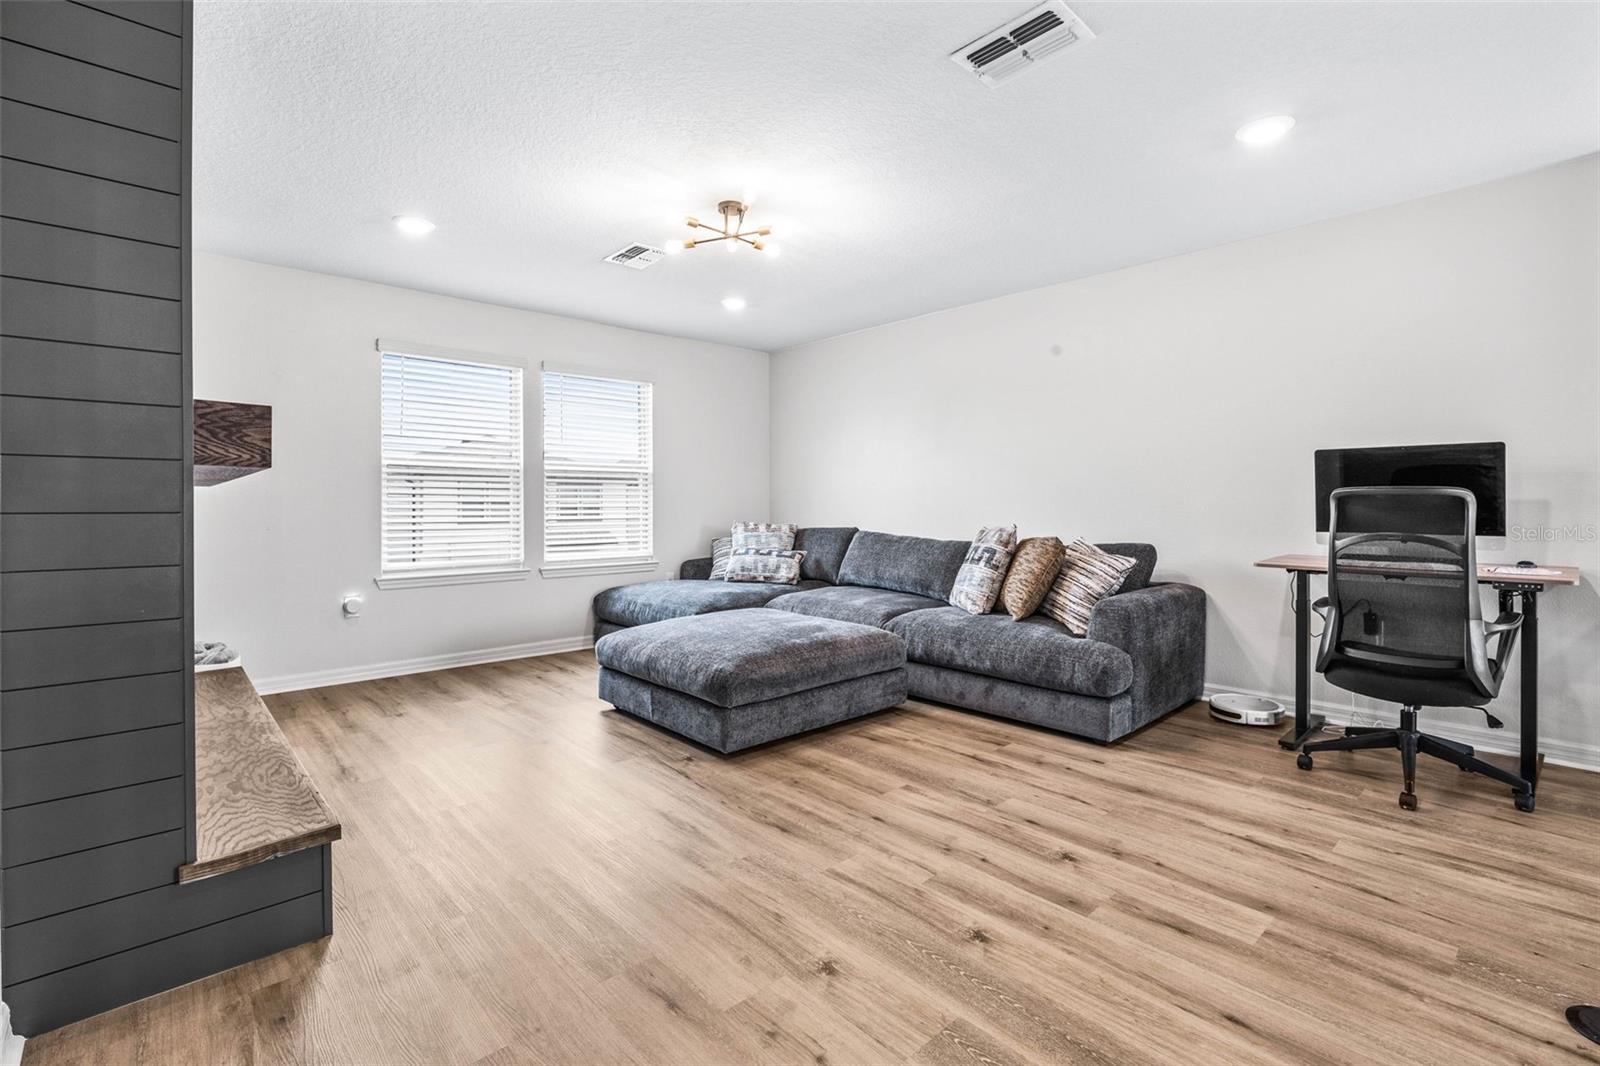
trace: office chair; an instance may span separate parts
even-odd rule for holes
[[[1535,798],[1529,781],[1475,757],[1473,747],[1417,731],[1417,711],[1423,707],[1483,707],[1497,696],[1523,617],[1509,612],[1487,624],[1483,623],[1475,557],[1475,497],[1465,489],[1440,487],[1343,488],[1332,492],[1328,574],[1329,594],[1312,605],[1325,621],[1316,668],[1330,683],[1344,690],[1402,705],[1399,729],[1348,728],[1340,739],[1305,744],[1296,762],[1303,771],[1313,768],[1313,752],[1397,747],[1401,754],[1404,785],[1398,804],[1407,811],[1418,808],[1414,787],[1416,756],[1424,753],[1510,785],[1518,810],[1533,811]],[[1503,725],[1485,710],[1491,728]]]

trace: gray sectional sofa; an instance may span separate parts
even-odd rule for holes
[[[902,536],[841,527],[801,529],[795,546],[806,551],[798,586],[710,581],[711,559],[694,559],[681,565],[679,578],[606,589],[594,598],[597,656],[606,664],[605,636],[625,629],[730,610],[755,620],[772,610],[871,627],[900,637],[905,653],[905,679],[911,696],[1027,722],[1102,741],[1114,741],[1200,696],[1203,685],[1206,608],[1204,592],[1188,584],[1151,582],[1157,552],[1150,544],[1104,543],[1102,549],[1139,560],[1117,593],[1096,604],[1085,638],[1074,637],[1060,623],[1040,614],[1016,622],[1004,614],[971,615],[946,601],[970,542]],[[618,693],[644,670],[634,648],[609,682]]]

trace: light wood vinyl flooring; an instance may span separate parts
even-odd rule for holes
[[[576,653],[270,697],[269,705],[345,826],[335,850],[335,936],[29,1041],[29,1066],[75,1063],[1094,1063],[1597,1063],[1600,1055],[1568,1029],[1560,1012],[1571,1001],[1600,999],[1600,776],[1549,767],[1534,816],[1517,814],[1505,789],[1430,761],[1422,769],[1419,813],[1400,811],[1397,753],[1324,754],[1308,775],[1274,745],[1275,733],[1215,724],[1197,704],[1111,748],[921,702],[728,759],[691,746],[599,703],[592,656]]]

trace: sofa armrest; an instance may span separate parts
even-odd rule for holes
[[[1130,691],[1136,728],[1200,696],[1205,682],[1206,596],[1201,588],[1181,583],[1156,583],[1141,589],[1108,597],[1094,606],[1086,637],[1107,643],[1126,651],[1133,663],[1134,679]]]
[[[713,560],[709,557],[686,560],[680,565],[678,577],[683,580],[690,580],[695,579],[704,580],[709,578],[712,568]]]

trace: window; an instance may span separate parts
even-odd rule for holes
[[[544,557],[547,571],[600,569],[593,564],[631,562],[653,569],[652,420],[652,384],[546,370],[543,375],[544,469]]]
[[[381,585],[396,586],[519,575],[524,572],[523,372],[522,368],[383,350],[381,357],[382,436]]]

